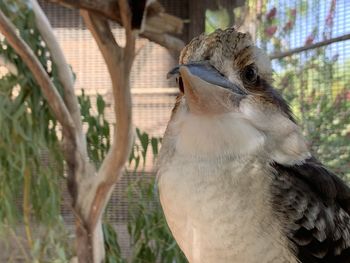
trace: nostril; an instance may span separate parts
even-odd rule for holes
[[[183,82],[181,77],[180,76],[177,80],[180,91],[180,92],[184,93],[184,87]]]

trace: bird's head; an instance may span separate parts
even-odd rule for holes
[[[167,130],[166,137],[172,138],[173,146],[179,153],[200,157],[221,157],[228,155],[239,156],[253,154],[262,154],[274,161],[282,163],[294,163],[299,162],[309,155],[306,145],[297,125],[294,121],[288,105],[272,86],[272,72],[270,59],[264,51],[254,45],[249,34],[240,33],[231,28],[224,30],[218,30],[208,35],[201,35],[193,39],[183,50],[180,56],[179,65],[169,72],[169,76],[176,76],[180,91],[174,111]]]

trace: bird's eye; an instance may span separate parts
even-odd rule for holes
[[[246,66],[242,72],[241,77],[244,83],[249,85],[254,84],[255,84],[258,79],[258,75],[256,67],[252,65],[248,65],[250,66]]]

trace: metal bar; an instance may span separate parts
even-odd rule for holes
[[[342,36],[326,40],[313,44],[301,47],[296,48],[285,52],[275,53],[270,55],[270,59],[280,59],[295,54],[312,49],[313,49],[328,45],[332,43],[348,40],[350,39],[350,34],[347,34]]]

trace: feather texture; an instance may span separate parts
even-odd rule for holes
[[[166,131],[158,161],[158,181],[161,203],[168,223],[175,238],[191,263],[229,263],[234,262],[251,263],[294,262],[307,263],[341,263],[350,262],[350,189],[341,179],[327,169],[311,155],[299,127],[295,121],[288,105],[277,91],[272,86],[272,72],[269,57],[253,44],[249,36],[231,29],[216,31],[209,35],[202,35],[194,39],[181,51],[180,66],[171,73],[179,73],[179,87],[181,92]]]
[[[276,171],[272,185],[272,191],[273,195],[272,202],[276,217],[280,219],[282,228],[290,241],[290,246],[295,252],[300,262],[305,263],[313,262],[322,263],[326,263],[334,262],[341,263],[350,262],[350,215],[349,211],[350,197],[350,189],[335,175],[328,170],[314,158],[310,158],[300,165],[286,166],[277,163],[273,165]]]

